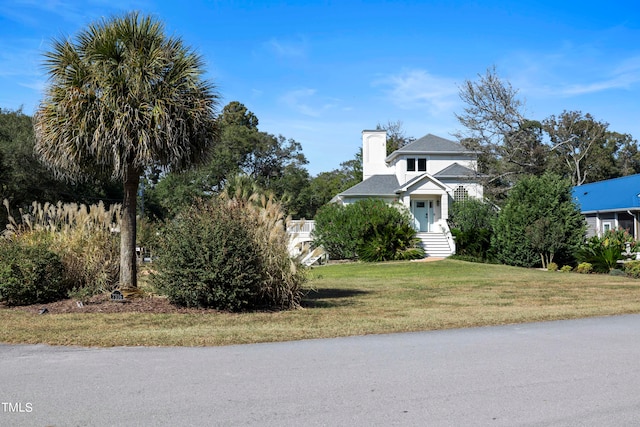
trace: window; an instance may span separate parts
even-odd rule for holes
[[[462,186],[459,186],[455,189],[454,194],[454,201],[458,202],[461,201],[465,201],[469,199],[469,195],[466,189]]]
[[[422,172],[426,172],[426,168],[427,160],[426,158],[407,158],[407,171],[412,172],[416,171],[416,159],[417,161],[417,171]]]

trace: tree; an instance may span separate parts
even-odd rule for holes
[[[499,200],[505,196],[506,192],[522,175],[541,174],[545,169],[546,154],[549,149],[542,142],[542,125],[537,121],[527,119],[524,112],[524,104],[518,97],[518,91],[512,87],[510,83],[501,79],[494,68],[489,68],[484,76],[480,75],[477,82],[467,80],[460,89],[460,97],[466,104],[463,114],[455,116],[465,129],[456,135],[465,147],[479,152],[479,171],[484,178],[485,193]]]
[[[242,168],[251,153],[258,144],[260,133],[257,128],[258,118],[242,104],[237,101],[232,101],[224,107],[218,119],[219,127],[219,140],[213,148],[207,162],[199,165],[193,169],[166,174],[150,186],[147,190],[149,201],[147,212],[148,217],[163,219],[170,217],[198,199],[205,198],[210,198],[222,191],[230,178],[242,172]]]
[[[387,151],[387,155],[389,155],[395,151],[407,145],[416,139],[412,137],[407,137],[404,130],[402,121],[399,120],[394,122],[389,121],[384,125],[377,123],[376,130],[385,130],[387,133],[387,145],[386,147]]]
[[[36,151],[44,162],[65,178],[78,181],[87,175],[105,177],[120,181],[124,187],[121,227],[120,287],[137,287],[135,246],[137,193],[141,175],[149,168],[158,165],[168,170],[180,170],[205,160],[218,134],[215,118],[218,97],[213,84],[202,78],[204,71],[202,58],[185,45],[180,38],[166,35],[162,22],[135,12],[91,24],[73,39],[54,39],[52,50],[45,54],[49,83],[44,97],[35,116]]]
[[[224,127],[229,126],[241,126],[253,130],[257,130],[259,119],[241,103],[237,101],[232,101],[224,107],[219,119],[220,125]]]
[[[122,198],[122,190],[108,183],[100,183],[93,181],[82,183],[69,184],[56,179],[53,173],[49,170],[39,161],[34,152],[35,139],[32,118],[26,115],[20,110],[13,111],[0,109],[0,199],[7,199],[10,203],[13,215],[17,217],[19,208],[28,208],[34,201],[55,203],[59,201],[92,204],[99,200],[104,201],[108,204]],[[7,213],[4,209],[0,211],[0,224],[6,224]]]
[[[557,258],[565,262],[572,262],[585,236],[586,226],[584,219],[572,198],[570,181],[553,174],[545,174],[540,177],[531,176],[520,179],[510,191],[505,205],[498,214],[491,240],[492,249],[500,262],[510,265],[532,267],[541,262],[543,266]]]
[[[580,185],[587,182],[589,173],[589,164],[603,157],[601,149],[598,156],[594,153],[598,147],[603,148],[605,144],[605,140],[608,124],[603,122],[598,122],[589,114],[584,115],[579,111],[566,111],[557,117],[553,115],[544,121],[544,129],[548,133],[552,143],[551,151],[555,153],[559,161],[565,165],[573,185]]]
[[[301,192],[299,196],[300,202],[300,212],[304,212],[300,216],[306,218],[314,218],[318,210],[335,196],[362,181],[362,148],[355,155],[353,159],[341,163],[339,168],[333,170],[328,172],[322,172],[310,179],[308,184]]]
[[[211,198],[222,191],[230,178],[243,173],[254,179],[261,188],[275,192],[275,196],[283,202],[289,214],[297,216],[306,214],[305,203],[299,196],[308,185],[310,178],[304,166],[308,163],[303,153],[301,144],[292,139],[288,139],[281,135],[277,136],[257,130],[258,118],[241,103],[234,101],[225,106],[219,118],[220,136],[209,161],[194,170],[166,175],[152,190],[152,198],[156,204],[153,208],[159,217],[171,216],[183,207],[192,203],[199,198]]]
[[[640,154],[637,141],[633,139],[631,135],[627,134],[622,134],[609,131],[606,137],[608,141],[615,141],[617,148],[615,162],[619,176],[625,176],[640,173]]]

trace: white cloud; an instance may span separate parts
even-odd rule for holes
[[[294,58],[300,58],[306,56],[308,48],[305,39],[283,41],[273,38],[264,44],[265,48],[279,57]]]
[[[74,0],[13,0],[0,12],[0,16],[4,16],[23,25],[34,27],[38,27],[43,19],[49,20],[53,18],[72,23],[79,26],[83,26],[96,19],[116,13],[131,10],[144,10],[149,8],[149,0],[88,0],[81,2]]]
[[[321,116],[325,113],[339,106],[340,101],[336,99],[326,98],[316,99],[317,90],[309,88],[303,88],[301,89],[293,90],[286,93],[280,97],[280,102],[300,114],[316,118]]]
[[[631,57],[616,61],[606,57],[602,54],[589,50],[591,56],[583,53],[589,49],[585,48],[579,49],[562,49],[557,52],[542,54],[534,52],[520,52],[504,60],[509,73],[507,77],[516,89],[535,97],[569,97],[597,93],[615,89],[629,89],[634,85],[640,82],[640,56]]]
[[[67,1],[55,0],[18,0],[14,2],[14,9],[5,12],[12,19],[27,25],[36,25],[41,18],[38,13],[44,13],[54,15],[59,17],[66,21],[73,22],[78,22],[82,20],[83,12],[80,3]]]
[[[438,115],[451,112],[458,102],[458,88],[455,81],[451,78],[435,76],[424,70],[407,70],[399,74],[392,75],[377,79],[373,82],[373,86],[384,86],[388,88],[385,91],[388,99],[395,105],[400,108],[405,109],[426,108],[432,114]]]

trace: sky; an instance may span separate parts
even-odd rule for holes
[[[454,140],[453,134],[463,129],[454,116],[463,113],[464,105],[458,94],[465,81],[476,81],[493,66],[499,76],[517,90],[528,118],[539,120],[568,111],[580,111],[608,124],[610,130],[640,138],[640,5],[634,0],[604,2],[587,0],[467,1],[350,1],[96,0],[0,0],[0,107],[33,115],[48,83],[42,65],[44,56],[54,38],[74,36],[92,22],[137,10],[163,21],[168,35],[176,35],[203,57],[206,67],[205,77],[216,85],[220,95],[220,108],[232,101],[240,101],[259,118],[259,130],[297,140],[302,146],[311,176],[338,168],[340,163],[353,159],[361,146],[361,131],[391,122],[401,122],[406,136],[418,138],[429,133]]]

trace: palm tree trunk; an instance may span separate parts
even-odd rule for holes
[[[137,288],[136,247],[136,224],[137,194],[140,178],[138,173],[132,166],[128,166],[124,179],[124,197],[122,209],[120,237],[121,237],[120,254],[120,289]]]

